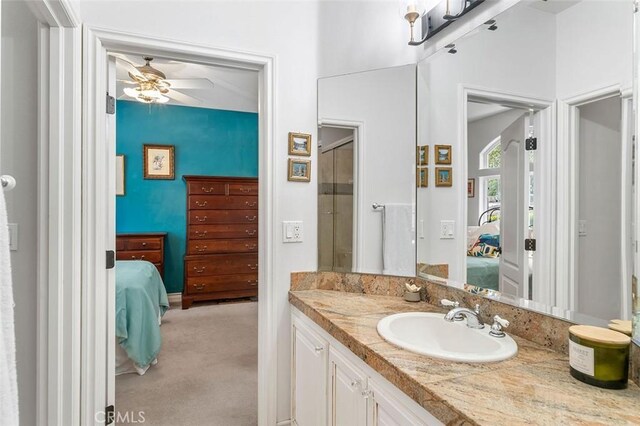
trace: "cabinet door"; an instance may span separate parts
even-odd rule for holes
[[[293,382],[292,397],[292,418],[295,425],[302,426],[325,426],[327,409],[328,343],[306,327],[298,322],[293,323],[293,369],[292,374]]]
[[[394,392],[401,392],[395,388],[392,390],[369,379],[369,384],[370,396],[369,398],[371,410],[371,425],[376,426],[431,426],[442,425],[442,423],[425,410],[420,409],[421,416],[415,411],[410,409],[397,398],[394,396]]]
[[[367,418],[367,398],[366,400],[367,379],[366,375],[331,347],[329,356],[331,377],[330,408],[330,414],[331,425],[336,426],[366,426]]]

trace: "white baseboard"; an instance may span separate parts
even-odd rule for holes
[[[292,421],[290,420],[285,420],[277,423],[276,426],[287,426],[292,425]]]
[[[169,304],[172,305],[181,305],[182,301],[182,293],[168,293],[167,296],[168,296]]]

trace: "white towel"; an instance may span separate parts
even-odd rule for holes
[[[14,308],[9,247],[9,233],[4,192],[0,187],[0,424],[8,426],[18,426],[19,422],[17,381],[16,377],[14,315]]]
[[[410,204],[386,204],[383,213],[383,274],[388,275],[411,276],[415,276],[415,227],[413,217],[413,206]]]

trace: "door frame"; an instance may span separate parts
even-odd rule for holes
[[[354,160],[354,176],[353,219],[352,270],[355,272],[364,272],[360,269],[364,264],[363,256],[365,243],[363,241],[366,237],[364,226],[364,221],[360,219],[366,210],[364,204],[365,196],[364,171],[366,164],[364,160],[364,122],[361,121],[325,118],[321,117],[318,121],[318,129],[324,126],[338,128],[353,130]]]
[[[579,124],[579,107],[587,104],[614,97],[622,97],[623,92],[619,84],[602,87],[557,101],[558,115],[558,137],[568,143],[558,145],[557,190],[558,205],[557,226],[557,258],[556,281],[567,283],[567,288],[556,288],[556,306],[572,311],[576,310],[576,279],[578,256],[578,207],[579,203],[578,184],[579,169],[578,148]],[[627,149],[623,146],[623,154],[621,178],[624,182],[625,176]],[[622,223],[623,231],[628,232]],[[623,284],[623,289],[627,287]]]
[[[454,174],[454,186],[458,188],[457,192],[459,209],[456,221],[456,250],[460,257],[466,252],[467,232],[468,198],[466,193],[468,174],[468,101],[473,98],[525,108],[530,107],[540,110],[541,136],[547,144],[538,144],[538,162],[541,168],[536,168],[536,179],[539,176],[536,194],[536,201],[540,207],[541,216],[545,219],[537,223],[536,234],[539,238],[537,262],[534,262],[534,286],[540,295],[540,302],[550,306],[554,305],[552,296],[555,291],[555,281],[553,272],[555,268],[555,252],[553,243],[555,230],[555,200],[553,196],[555,183],[555,153],[557,142],[555,129],[555,106],[554,101],[527,95],[493,90],[471,85],[460,84],[459,88],[458,123],[458,151],[462,161],[462,171]],[[458,263],[456,274],[461,282],[466,282],[466,257]],[[519,303],[527,304],[526,300]]]
[[[83,256],[82,261],[82,333],[81,346],[82,360],[80,424],[100,424],[100,415],[109,401],[106,388],[108,378],[95,371],[106,371],[106,339],[100,339],[107,334],[106,311],[103,296],[109,293],[107,285],[114,270],[105,270],[104,251],[116,249],[112,240],[114,230],[108,227],[108,215],[104,210],[113,208],[115,197],[114,175],[105,168],[105,162],[112,165],[115,160],[115,147],[109,147],[106,135],[106,65],[109,52],[152,55],[211,65],[220,65],[253,70],[259,72],[259,188],[260,194],[259,225],[263,231],[259,240],[258,363],[258,421],[260,425],[276,424],[277,337],[276,298],[271,290],[274,282],[274,256],[276,224],[275,164],[276,56],[224,49],[116,31],[85,27],[83,36],[83,129],[82,148],[83,158],[82,193],[77,195],[82,199]]]

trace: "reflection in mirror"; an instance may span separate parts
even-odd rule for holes
[[[419,275],[446,278],[449,283],[515,304],[576,321],[604,325],[611,319],[631,319],[631,285],[633,270],[633,209],[632,167],[634,122],[633,111],[633,1],[534,1],[524,0],[497,16],[492,30],[483,22],[472,32],[455,41],[455,54],[443,48],[418,64],[418,146],[451,145],[453,185],[449,187],[432,186],[417,189],[417,258]]]
[[[318,270],[325,271],[372,273],[415,277],[415,213],[416,65],[405,66],[319,79],[318,85],[318,119],[319,123],[318,164]]]

